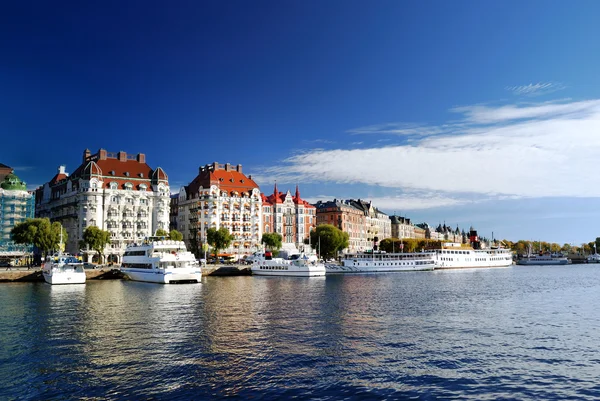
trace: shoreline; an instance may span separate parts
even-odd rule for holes
[[[44,282],[41,268],[37,267],[28,269],[20,267],[14,267],[7,270],[0,270],[0,283],[23,282]],[[229,265],[212,265],[202,267],[202,276],[242,276],[251,274],[250,268],[246,266],[240,267]],[[99,269],[91,269],[85,270],[87,280],[127,280],[118,268],[103,268]]]

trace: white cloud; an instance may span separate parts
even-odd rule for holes
[[[506,87],[505,89],[511,92],[515,95],[522,96],[537,96],[561,90],[566,88],[565,86],[559,83],[553,83],[549,82],[545,83],[540,82],[535,84],[531,83],[527,85],[514,86]]]
[[[456,130],[442,135],[424,137],[407,145],[384,146],[359,149],[314,150],[291,156],[278,167],[266,169],[271,181],[276,178],[278,182],[304,182],[362,184],[401,189],[405,192],[424,191],[428,196],[379,198],[380,204],[389,204],[389,208],[404,209],[434,207],[469,202],[474,198],[485,199],[564,196],[571,197],[600,197],[600,186],[593,185],[600,147],[600,99],[586,101],[551,104],[546,103],[524,106],[512,105],[495,107],[487,106],[473,106],[458,108],[451,110],[463,114],[463,120]]]

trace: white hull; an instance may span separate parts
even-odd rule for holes
[[[165,271],[158,269],[143,269],[121,268],[121,272],[129,279],[135,281],[168,284],[172,282],[201,282],[202,273],[200,269],[196,270],[182,271],[172,272],[174,271]]]
[[[365,264],[357,266],[333,265],[325,265],[327,275],[328,274],[359,273],[395,272],[418,271],[430,271],[434,270],[434,264],[428,265],[417,265],[393,266],[389,265],[371,266]]]
[[[44,279],[47,283],[55,285],[64,284],[86,284],[86,276],[85,272],[78,272],[71,269],[65,270],[60,270],[60,268],[56,268],[51,271],[44,270],[43,273]]]
[[[272,270],[262,269],[259,267],[252,267],[251,271],[253,275],[268,276],[282,276],[299,277],[303,277],[324,276],[326,272],[324,267],[320,269],[308,269],[286,270]]]
[[[264,254],[257,254],[252,266],[251,271],[253,275],[272,276],[286,276],[305,277],[324,276],[326,272],[325,267],[322,263],[311,261],[308,257],[304,255],[292,261],[279,258],[266,258]]]
[[[512,251],[503,248],[497,249],[480,249],[476,250],[471,248],[455,247],[451,247],[440,250],[436,250],[437,260],[435,269],[451,269],[474,268],[505,268],[513,265]]]
[[[180,282],[201,282],[202,272],[200,266],[191,252],[187,251],[184,243],[180,241],[149,239],[138,245],[135,244],[128,246],[123,257],[121,271],[129,280],[166,284]]]
[[[419,271],[429,271],[434,270],[436,258],[434,253],[377,253],[375,254],[350,254],[346,255],[342,262],[342,265],[326,265],[326,270],[327,274],[359,273],[394,272]]]

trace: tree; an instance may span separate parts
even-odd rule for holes
[[[14,242],[20,244],[31,244],[38,248],[45,256],[51,251],[57,251],[61,245],[61,231],[62,233],[62,249],[67,241],[68,235],[66,231],[59,222],[50,223],[49,218],[36,218],[34,219],[28,219],[24,222],[16,224],[11,231],[11,235]]]
[[[155,236],[160,237],[168,237],[169,235],[165,230],[161,229],[157,229],[155,233]]]
[[[180,232],[174,229],[169,232],[169,238],[174,241],[182,241],[183,239],[183,234]]]
[[[348,247],[349,235],[332,225],[326,224],[317,226],[310,234],[312,248],[318,249],[319,257],[327,259],[336,257],[338,252]]]
[[[218,251],[226,248],[230,245],[234,238],[229,232],[226,228],[223,227],[217,230],[214,228],[209,228],[207,231],[207,243],[212,246],[215,256],[215,264],[217,263],[218,255]]]
[[[95,226],[90,226],[85,229],[83,236],[83,243],[93,250],[97,252],[100,256],[100,264],[104,259],[104,250],[106,245],[110,244],[110,232],[103,230]]]
[[[282,244],[282,236],[278,233],[266,233],[262,235],[261,243],[263,244],[271,250],[278,250],[281,248]]]

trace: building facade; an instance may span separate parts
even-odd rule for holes
[[[26,184],[11,172],[6,175],[0,185],[0,256],[11,257],[19,257],[32,251],[32,245],[15,244],[12,240],[11,233],[12,228],[17,224],[21,223],[30,218],[34,218],[34,213],[35,203],[33,194],[26,190]]]
[[[168,177],[161,167],[153,169],[147,164],[144,154],[129,155],[125,152],[114,153],[101,149],[95,155],[86,149],[80,166],[70,175],[66,171],[65,166],[60,166],[56,175],[48,182],[36,190],[36,217],[48,217],[52,221],[59,221],[67,231],[68,239],[65,248],[68,253],[80,253],[79,242],[85,229],[91,225],[110,232],[111,240],[104,253],[108,258],[108,262],[120,263],[125,247],[129,244],[143,241],[145,237],[153,235],[158,229],[169,230],[169,206],[170,198]],[[88,251],[87,257],[93,256],[96,262],[98,256]]]
[[[324,224],[331,224],[349,235],[349,243],[348,247],[344,252],[352,253],[357,252],[362,252],[373,248],[372,240],[369,245],[367,239],[366,217],[362,210],[358,209],[348,202],[335,199],[332,201],[320,201],[315,204],[317,225]]]
[[[391,237],[400,239],[405,238],[417,238],[415,235],[415,226],[411,222],[409,218],[397,216],[393,215],[395,216],[390,216],[391,232]]]
[[[309,251],[308,247],[305,248],[304,241],[309,238],[310,232],[316,225],[316,208],[306,201],[301,199],[298,185],[293,196],[289,190],[285,193],[279,192],[275,183],[273,194],[267,196],[262,193],[262,205],[263,215],[262,219],[263,227],[263,232],[274,232],[280,234],[282,238],[282,249],[291,251],[298,250],[304,250]]]
[[[190,250],[198,254],[206,242],[208,229],[225,227],[234,236],[234,240],[228,249],[222,251],[226,254],[240,257],[256,251],[259,247],[263,231],[262,218],[262,199],[258,185],[250,177],[243,174],[241,165],[221,164],[215,162],[199,168],[199,173],[188,185],[181,188],[179,192],[177,226]]]

